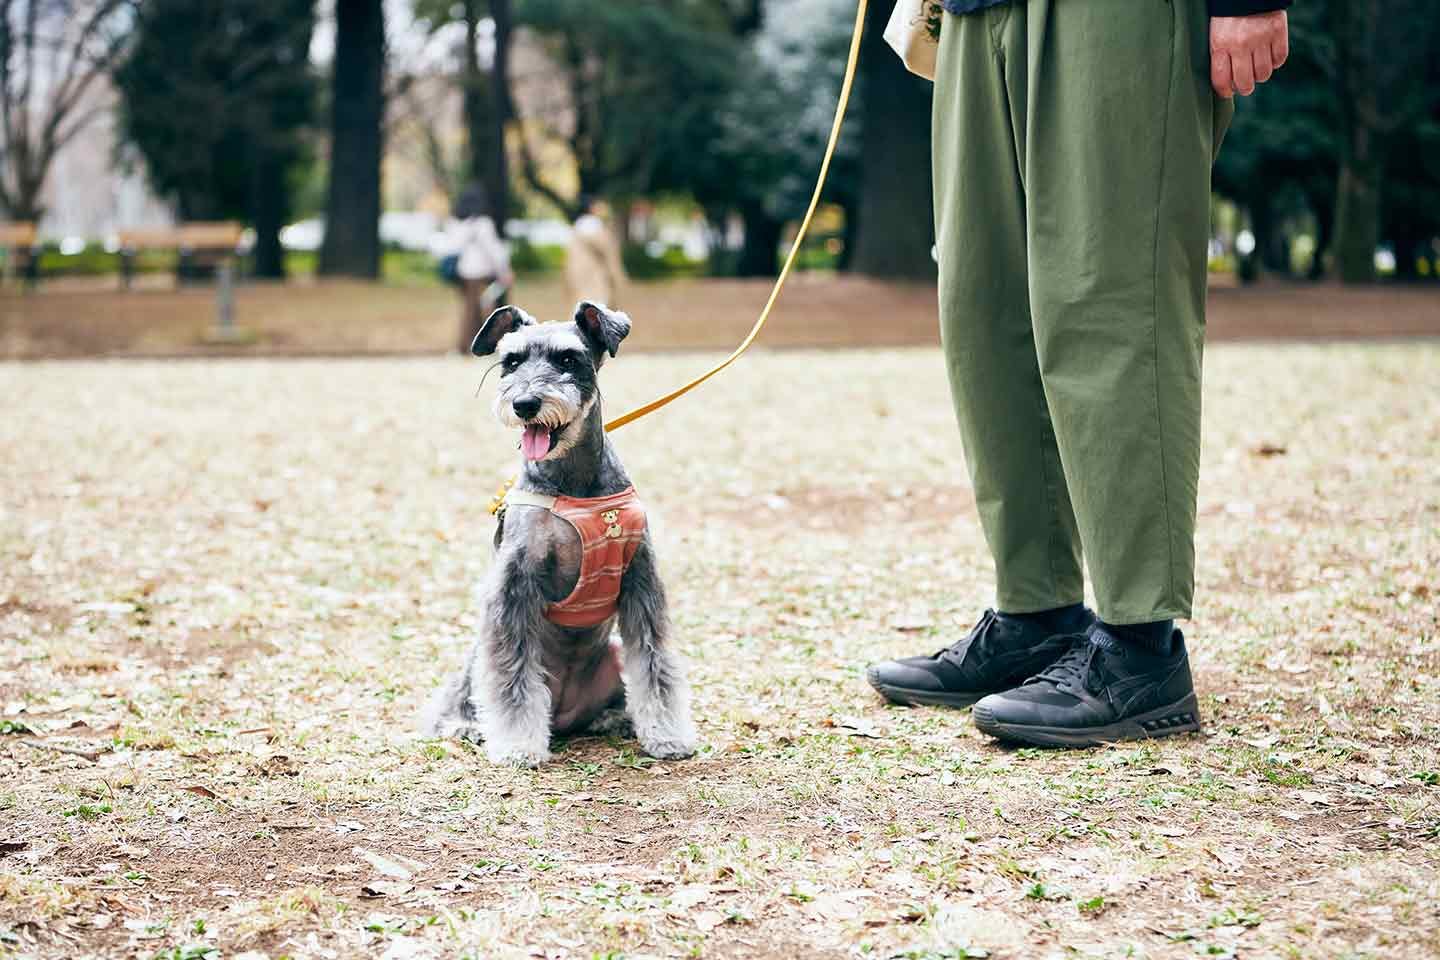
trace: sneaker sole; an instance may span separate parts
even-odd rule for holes
[[[1201,729],[1197,699],[1193,693],[1172,704],[1112,724],[1085,728],[1065,728],[1003,723],[997,722],[990,710],[982,707],[975,710],[972,717],[977,730],[1001,740],[1040,746],[1063,747],[1095,747],[1123,741],[1144,740],[1177,734],[1197,732]]]
[[[886,699],[894,703],[906,706],[940,706],[960,709],[970,707],[984,697],[985,693],[966,692],[924,691],[892,686],[881,681],[876,670],[872,668],[867,671],[866,677],[869,684]]]

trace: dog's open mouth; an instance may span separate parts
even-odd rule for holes
[[[544,459],[553,449],[564,426],[552,429],[549,425],[535,423],[525,425],[521,440],[521,447],[522,453],[526,460],[535,461]]]

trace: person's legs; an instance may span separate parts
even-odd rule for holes
[[[999,613],[988,610],[970,634],[938,653],[871,665],[866,678],[882,695],[895,702],[968,706],[986,694],[1009,688],[1054,662],[1069,645],[1064,635],[1087,629],[1094,617],[1084,606],[1079,541],[1043,390],[1028,303],[1026,217],[1018,134],[1024,124],[1025,59],[1007,57],[1002,50],[1015,25],[1008,6],[958,17],[946,15],[942,29],[933,121],[934,173],[942,340],[955,408],[982,523],[995,563]]]
[[[981,520],[995,564],[997,607],[1007,613],[1032,613],[1083,601],[1080,542],[1041,379],[1029,305],[1025,187],[1020,174],[1025,122],[1024,60],[1005,54],[1005,42],[1023,11],[1006,5],[975,14],[944,17],[933,114],[934,197],[938,252],[941,337],[955,409]]]
[[[479,316],[481,294],[484,288],[484,281],[476,279],[462,279],[460,292],[461,296],[461,313],[457,341],[457,349],[463,355],[468,355],[474,340],[484,322],[485,317]]]
[[[1024,150],[1031,306],[1042,377],[1101,619],[1114,625],[1189,617],[1192,602],[1211,164],[1223,116],[1209,85],[1208,22],[1204,0],[1029,0],[1024,9],[1028,112]]]
[[[1200,390],[1211,164],[1230,106],[1216,101],[1209,87],[1205,0],[1027,0],[1024,10],[1027,116],[1024,155],[1031,305],[1041,373],[1102,622],[1051,666],[1018,688],[984,698],[974,708],[976,727],[997,737],[1041,744],[1078,746],[1199,729],[1199,715],[1183,639],[1170,620],[1190,616],[1193,593],[1195,508],[1200,436]]]

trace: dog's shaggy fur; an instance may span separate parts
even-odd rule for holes
[[[548,759],[551,733],[617,729],[627,715],[645,752],[662,759],[693,755],[697,737],[690,714],[689,691],[680,660],[673,650],[665,595],[648,529],[622,580],[617,616],[589,629],[559,627],[545,617],[546,606],[571,594],[580,571],[580,540],[573,526],[544,508],[517,504],[507,508],[496,536],[497,557],[483,589],[484,623],[461,671],[437,693],[423,724],[431,736],[459,735],[482,742],[491,761],[532,767]],[[632,485],[604,431],[596,374],[607,356],[614,356],[631,326],[627,315],[582,301],[572,323],[537,324],[526,312],[509,306],[492,313],[471,348],[480,357],[498,353],[502,376],[494,405],[496,418],[508,427],[539,429],[549,437],[549,451],[527,460],[515,488],[549,496],[592,498],[616,494]],[[617,618],[621,642],[610,639]]]

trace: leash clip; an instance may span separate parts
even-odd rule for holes
[[[491,498],[488,509],[489,514],[498,518],[503,517],[503,513],[506,497],[514,482],[512,478],[502,483],[497,489],[495,495]]]

